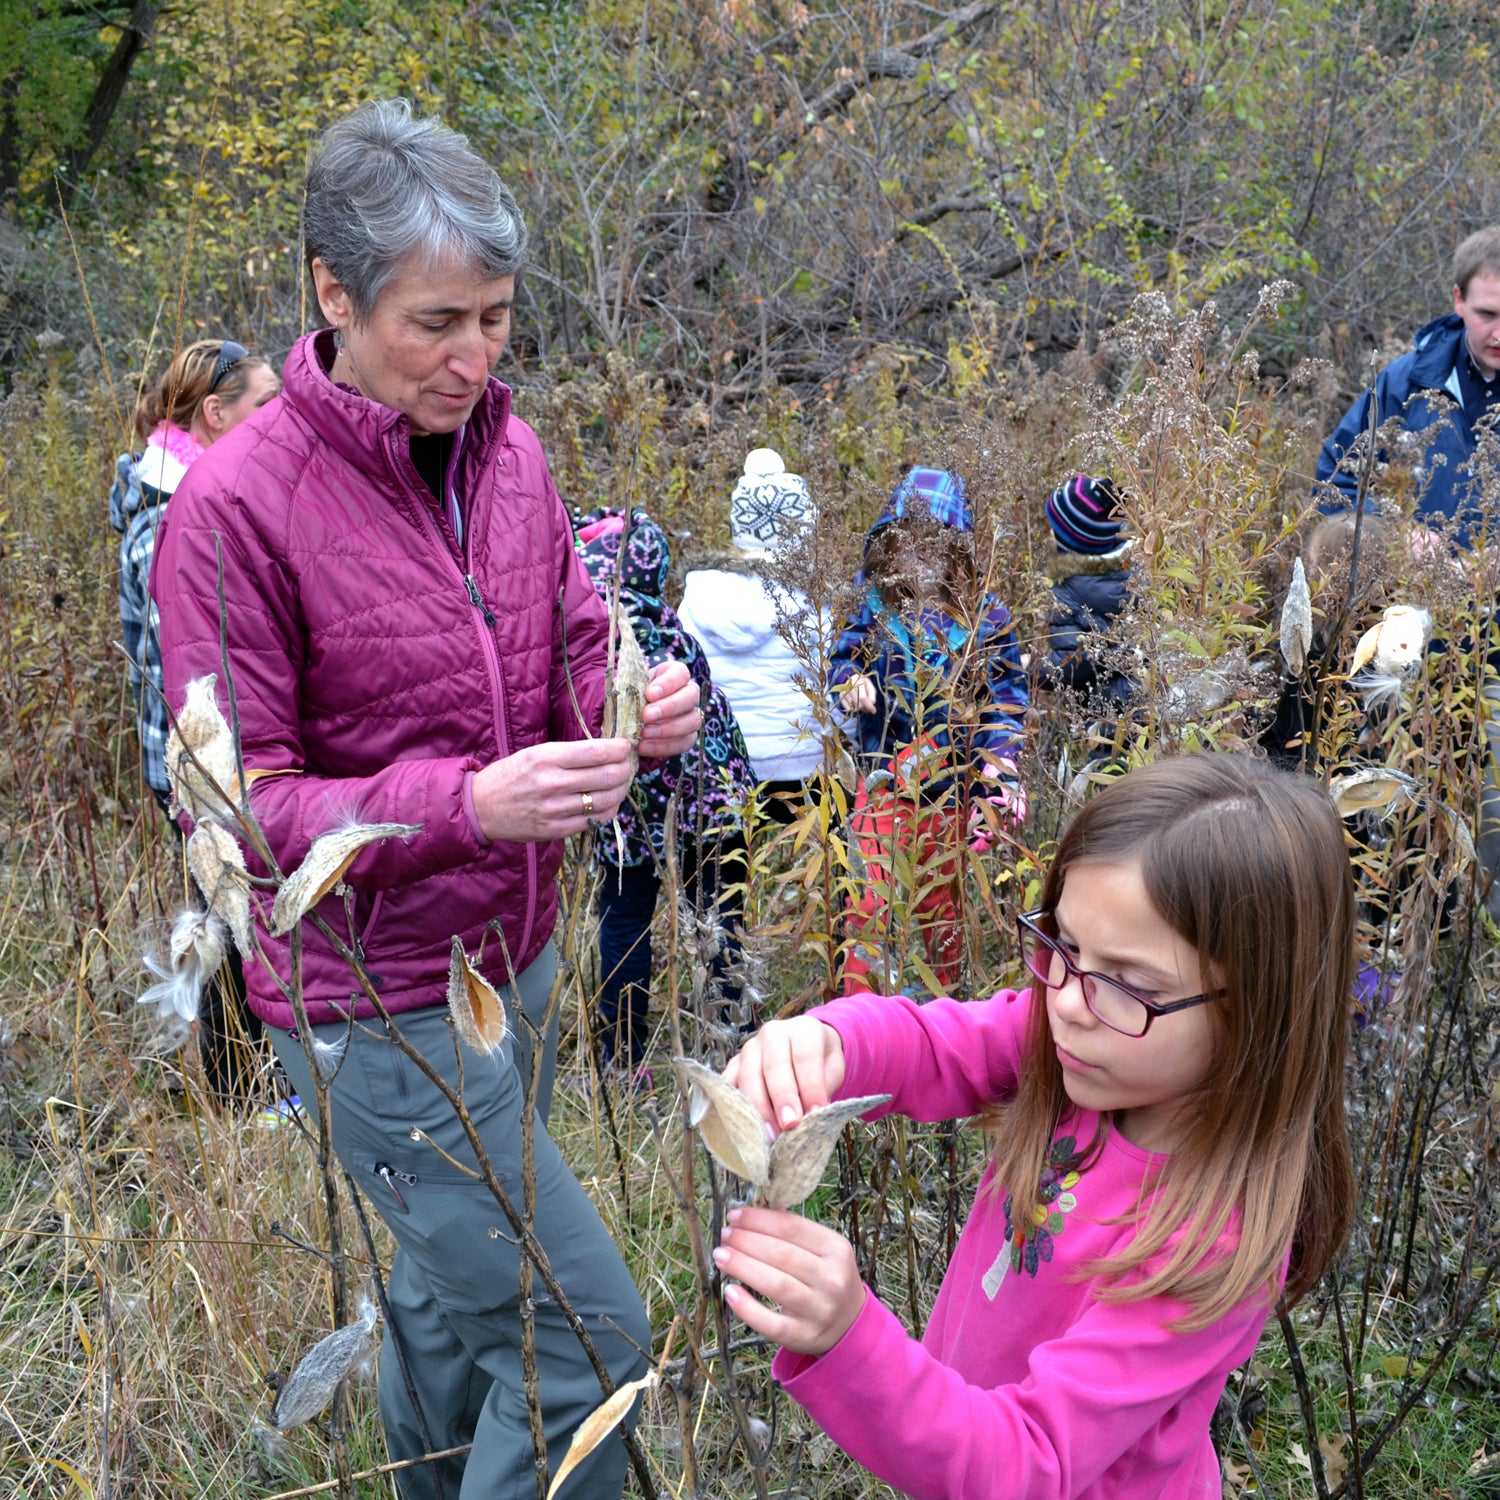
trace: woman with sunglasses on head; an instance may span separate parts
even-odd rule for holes
[[[312,1102],[314,1055],[341,1059],[327,1080],[328,1126],[336,1153],[395,1236],[378,1403],[404,1495],[520,1496],[536,1487],[529,1374],[553,1474],[604,1385],[557,1296],[522,1293],[521,1244],[479,1171],[479,1153],[436,1078],[460,1093],[479,1143],[614,1383],[639,1376],[648,1358],[651,1329],[629,1271],[583,1188],[544,1129],[556,1062],[557,882],[565,838],[612,819],[629,790],[634,764],[685,752],[699,731],[698,689],[682,662],[665,662],[648,675],[640,741],[603,733],[609,617],[583,566],[539,441],[492,372],[507,346],[528,232],[513,194],[463,137],[398,100],[362,105],[327,130],[310,165],[301,224],[310,277],[326,325],[294,344],[285,367],[286,391],[246,441],[237,434],[190,473],[158,548],[152,587],[161,607],[167,692],[175,708],[190,683],[214,673],[221,711],[232,679],[251,809],[283,872],[299,869],[314,839],[354,822],[407,824],[417,831],[365,847],[301,929],[302,1024],[291,997],[292,938],[270,933],[269,891],[257,893],[257,963],[247,966],[250,999],[303,1102]],[[449,974],[458,947],[505,998],[510,1031],[488,1056],[470,1049],[450,1029]],[[621,1493],[627,1457],[618,1439],[601,1443],[568,1481],[576,1500],[612,1500]],[[221,595],[227,620],[227,673],[220,662]]]
[[[267,361],[233,340],[202,340],[182,349],[136,407],[135,427],[144,449],[120,455],[110,496],[110,519],[115,531],[121,533],[119,594],[122,625],[141,745],[143,779],[165,812],[171,796],[164,757],[168,720],[162,693],[161,653],[155,609],[147,593],[156,536],[169,501],[191,464],[209,447],[278,395],[281,383]]]
[[[978,1115],[990,1132],[994,1153],[920,1343],[862,1284],[851,1245],[827,1225],[762,1207],[733,1209],[714,1260],[731,1285],[725,1300],[747,1324],[780,1346],[772,1372],[848,1453],[897,1490],[930,1500],[1218,1498],[1222,1478],[1208,1428],[1229,1373],[1249,1358],[1276,1299],[1304,1296],[1339,1249],[1352,1217],[1354,1189],[1342,1094],[1355,935],[1351,877],[1342,827],[1323,786],[1246,756],[1203,753],[1160,761],[1118,779],[1083,808],[1062,837],[1037,910],[1019,919],[1028,987],[974,1003],[851,998],[764,1028],[725,1070],[776,1130],[832,1098],[892,1093],[891,1109],[924,1121]]]
[[[147,590],[155,544],[168,504],[192,463],[208,448],[273,399],[281,383],[267,361],[233,340],[202,340],[182,349],[136,407],[135,428],[144,448],[120,456],[110,496],[110,523],[121,535],[119,581],[120,612],[141,753],[141,775],[165,814],[172,800],[164,756],[169,723],[164,699],[158,617]],[[221,1103],[253,1102],[253,1079],[261,1066],[259,1021],[245,1006],[245,987],[239,956],[232,948],[203,996],[199,1019],[199,1044],[208,1086]]]

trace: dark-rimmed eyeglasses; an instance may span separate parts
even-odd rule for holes
[[[248,357],[249,352],[243,345],[231,340],[225,340],[221,345],[220,352],[207,394],[212,395],[225,375],[237,365]]]
[[[1061,988],[1071,978],[1078,978],[1088,1010],[1105,1026],[1129,1037],[1142,1037],[1157,1017],[1200,1005],[1223,994],[1221,990],[1164,1003],[1146,998],[1119,981],[1097,973],[1080,969],[1056,938],[1043,931],[1038,923],[1052,920],[1052,913],[1040,909],[1017,917],[1023,960],[1028,971],[1048,989]]]

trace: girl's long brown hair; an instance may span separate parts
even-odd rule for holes
[[[1087,1269],[1102,1280],[1102,1298],[1123,1301],[1165,1294],[1183,1299],[1192,1310],[1181,1327],[1204,1328],[1261,1286],[1270,1294],[1289,1244],[1288,1304],[1310,1289],[1341,1246],[1353,1215],[1354,1185],[1342,1088],[1354,973],[1354,899],[1343,829],[1323,785],[1241,754],[1207,753],[1175,757],[1135,770],[1103,791],[1080,812],[1064,834],[1043,891],[1043,910],[1054,911],[1070,868],[1079,862],[1138,863],[1153,906],[1219,978],[1224,992],[1211,1003],[1217,1041],[1207,1077],[1187,1104],[1188,1133],[1148,1186],[1129,1249]],[[1028,1223],[1057,1124],[1069,1104],[1047,1021],[1044,988],[1034,986],[1018,1096],[986,1119],[996,1141],[995,1180],[1013,1194],[1013,1223]]]

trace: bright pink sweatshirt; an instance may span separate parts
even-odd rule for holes
[[[920,1343],[872,1294],[841,1343],[820,1358],[779,1352],[772,1370],[788,1391],[843,1449],[878,1477],[919,1500],[1144,1500],[1148,1497],[1220,1497],[1222,1486],[1208,1426],[1228,1374],[1251,1356],[1270,1308],[1266,1296],[1252,1297],[1207,1330],[1177,1334],[1166,1327],[1186,1310],[1177,1300],[1100,1303],[1076,1274],[1081,1265],[1119,1250],[1131,1239],[1131,1227],[1110,1222],[1135,1206],[1143,1180],[1160,1159],[1111,1131],[1100,1159],[1083,1174],[1048,1172],[1044,1185],[1048,1222],[1022,1250],[1015,1244],[1006,1195],[985,1176]],[[838,1031],[846,1054],[845,1096],[891,1091],[891,1110],[925,1121],[965,1117],[1014,1092],[1029,997],[1004,990],[989,1001],[916,1004],[903,998],[854,997],[812,1013]],[[1092,1138],[1098,1115],[1074,1110],[1056,1132],[1057,1158]]]

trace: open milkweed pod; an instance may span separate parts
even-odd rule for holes
[[[842,1100],[812,1109],[799,1121],[779,1134],[771,1147],[769,1178],[761,1193],[765,1201],[772,1208],[789,1209],[798,1205],[817,1189],[843,1128],[864,1113],[890,1101],[890,1093]]]
[[[615,645],[613,668],[607,688],[603,728],[604,737],[624,737],[637,747],[644,729],[648,668],[626,611],[616,602],[611,611],[611,629]]]
[[[713,1070],[690,1058],[672,1058],[672,1065],[680,1080],[689,1086],[688,1122],[698,1133],[707,1149],[726,1169],[761,1189],[770,1175],[770,1144],[768,1126],[742,1093]]]
[[[504,1041],[507,1025],[503,1005],[495,989],[471,963],[458,936],[453,936],[447,999],[456,1030],[461,1039],[474,1051],[482,1056],[490,1056]]]
[[[1337,779],[1330,784],[1329,791],[1338,812],[1346,817],[1365,811],[1388,814],[1399,800],[1415,802],[1420,789],[1419,784],[1413,777],[1389,767],[1368,767]]]
[[[337,884],[365,845],[390,837],[408,837],[420,832],[420,825],[393,823],[352,825],[321,836],[313,841],[305,858],[297,870],[283,881],[273,904],[270,927],[273,936],[283,936]]]
[[[228,830],[210,820],[197,823],[186,845],[187,862],[195,880],[207,899],[210,910],[225,921],[242,958],[251,958],[254,947],[251,907],[245,861],[238,842]]]
[[[233,818],[240,795],[233,733],[218,707],[215,694],[216,674],[207,674],[189,682],[175,726],[169,733],[165,750],[165,762],[174,801],[197,822],[205,818]]]
[[[552,1480],[547,1493],[547,1500],[553,1500],[566,1479],[613,1430],[629,1412],[638,1394],[654,1385],[658,1378],[656,1371],[651,1369],[645,1376],[618,1386],[612,1394],[586,1418],[576,1431],[561,1465]]]
[[[1294,561],[1292,578],[1281,613],[1279,641],[1280,649],[1288,670],[1293,676],[1300,676],[1305,667],[1313,635],[1311,598],[1301,557]]]
[[[720,1163],[755,1187],[758,1198],[772,1208],[789,1209],[801,1203],[817,1188],[843,1127],[857,1117],[891,1100],[887,1093],[844,1100],[810,1110],[801,1120],[768,1143],[768,1127],[743,1094],[706,1066],[688,1058],[673,1058],[673,1067],[690,1089],[688,1120]]]
[[[1350,676],[1371,665],[1379,676],[1399,677],[1412,671],[1424,659],[1431,625],[1431,617],[1428,611],[1410,606],[1394,605],[1385,609],[1381,621],[1363,634],[1356,646],[1350,670]]]

